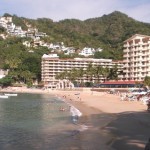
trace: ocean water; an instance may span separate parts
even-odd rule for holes
[[[78,118],[83,114],[73,106],[69,104],[67,104],[58,97],[52,95],[44,94],[25,94],[19,93],[18,96],[11,96],[7,99],[0,98],[0,150],[68,150],[74,149],[75,145],[77,144],[74,140],[74,135],[78,133],[78,131],[83,129],[83,125],[82,128],[78,124]],[[60,111],[60,108],[65,108],[65,111]]]

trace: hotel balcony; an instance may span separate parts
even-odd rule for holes
[[[147,41],[146,43],[142,42],[143,44],[141,45],[148,45]]]
[[[129,47],[129,45],[130,44],[126,43],[122,46],[125,47]]]
[[[45,70],[43,71],[48,70],[51,68],[47,67],[43,67],[42,70]]]
[[[128,49],[124,49],[123,52],[127,53],[131,50]]]
[[[127,60],[123,60],[124,63],[129,63],[131,61]]]
[[[150,68],[147,68],[147,72],[150,72]]]
[[[144,79],[146,75],[146,74],[142,75],[141,74],[141,78],[143,78]]]
[[[124,68],[128,68],[129,66],[130,65],[126,64],[125,63]]]
[[[129,54],[124,54],[123,57],[126,58],[130,56]]]
[[[148,49],[149,48],[146,47],[142,48],[142,51],[148,51]]]
[[[140,48],[139,46],[137,49],[136,47],[136,52],[138,52],[142,50],[141,46]]]
[[[123,72],[127,73],[131,72],[128,70],[123,70]]]
[[[145,44],[142,42],[137,43],[140,45],[141,45]]]
[[[129,75],[127,74],[123,76],[126,78],[129,78]]]

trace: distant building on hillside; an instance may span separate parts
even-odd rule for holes
[[[95,52],[102,52],[102,49],[100,48],[97,49],[87,47],[83,48],[80,52],[79,55],[85,56],[86,57],[91,56],[95,54]]]
[[[7,28],[7,24],[10,23],[12,23],[12,17],[0,17],[0,26],[5,27],[3,28]]]
[[[79,54],[80,55],[82,55],[86,57],[93,55],[94,55],[95,49],[94,48],[90,48],[86,47],[84,48],[83,48]]]
[[[0,79],[4,77],[8,74],[8,70],[6,70],[0,69]]]

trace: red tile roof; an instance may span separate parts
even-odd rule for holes
[[[103,83],[101,84],[136,84],[136,81],[107,81]]]

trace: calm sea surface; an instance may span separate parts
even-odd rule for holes
[[[61,150],[61,149],[65,150],[70,149],[69,146],[73,144],[71,139],[73,135],[78,128],[78,125],[73,124],[69,106],[58,98],[54,96],[45,94],[22,94],[22,93],[17,96],[11,96],[7,99],[0,98],[0,150]],[[59,111],[60,107],[66,108],[66,111]]]

